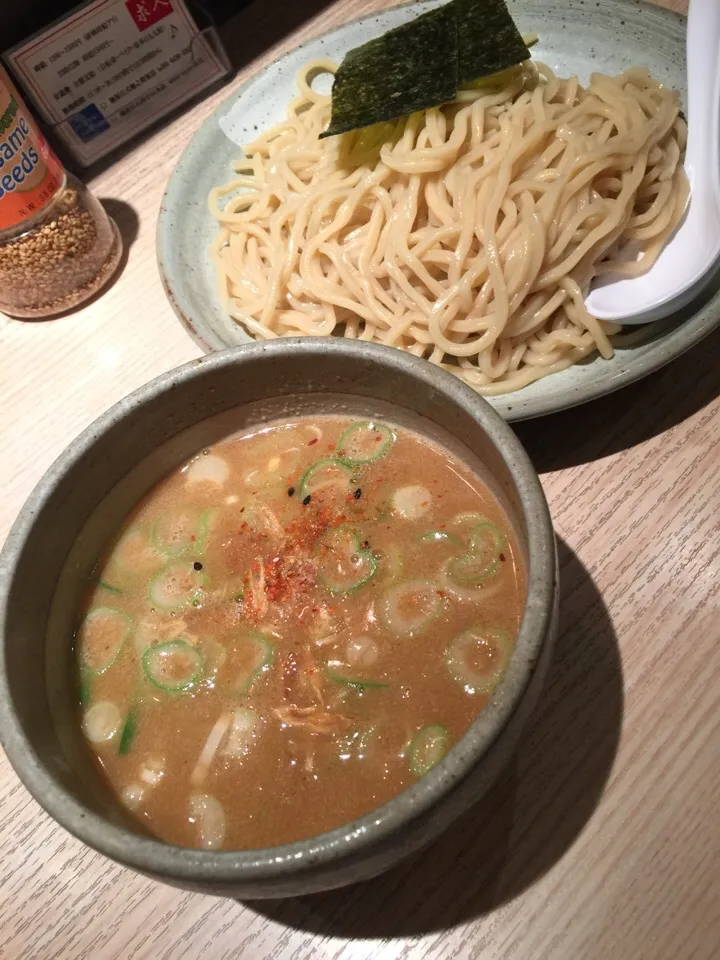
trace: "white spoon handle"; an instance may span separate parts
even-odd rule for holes
[[[692,188],[708,188],[713,191],[716,203],[720,203],[720,0],[690,0],[687,30],[688,112],[688,140],[685,165]]]

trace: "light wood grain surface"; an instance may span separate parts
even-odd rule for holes
[[[522,748],[496,787],[468,816],[423,854],[371,884],[302,900],[246,904],[177,891],[135,875],[87,850],[44,815],[0,757],[0,956],[5,960],[80,960],[88,958],[327,960],[480,958],[510,960],[706,960],[720,957],[720,357],[718,334],[667,369],[622,393],[581,409],[517,427],[541,474],[560,540],[562,571],[562,630],[549,681]],[[225,89],[152,137],[94,179],[95,192],[108,200],[129,244],[128,261],[118,281],[104,296],[74,315],[44,324],[0,319],[0,354],[2,359],[0,540],[4,537],[29,490],[73,436],[116,400],[166,369],[195,357],[199,351],[178,324],[162,293],[154,261],[154,229],[162,188],[184,144],[225,93]],[[383,1],[299,2],[281,16],[308,20],[263,55],[268,58]],[[248,64],[234,84],[260,65],[250,58],[279,30],[277,10],[291,6],[266,4],[240,16],[236,36]]]

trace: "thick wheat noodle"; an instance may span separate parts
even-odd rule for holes
[[[546,65],[529,63],[458,92],[455,102],[341,137],[318,139],[330,118],[330,97],[311,89],[315,75],[336,70],[330,60],[308,62],[298,76],[299,95],[289,106],[287,119],[247,147],[235,179],[211,192],[208,204],[221,229],[211,249],[226,310],[254,337],[336,334],[393,345],[446,367],[485,395],[512,391],[598,351],[605,359],[613,356],[611,337],[621,328],[590,316],[583,299],[594,277],[618,268],[628,275],[648,269],[683,215],[689,191],[681,162],[687,134],[676,93],[658,84],[645,70],[632,69],[617,77],[594,75],[585,90],[575,78],[560,80]],[[638,259],[618,265],[615,256],[628,240],[638,248]]]

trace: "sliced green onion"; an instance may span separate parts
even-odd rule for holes
[[[192,603],[199,601],[203,595],[203,589],[206,579],[203,573],[195,570],[192,563],[188,560],[171,564],[162,571],[151,581],[149,589],[149,599],[153,606],[160,609],[170,611],[180,610]]]
[[[448,575],[447,569],[450,561],[447,561],[441,569],[439,581],[446,594],[453,599],[466,603],[474,604],[479,603],[484,604],[492,597],[496,596],[501,589],[499,581],[490,579],[473,588],[462,587]]]
[[[209,511],[200,512],[189,507],[159,516],[152,527],[152,539],[155,549],[166,557],[177,558],[189,552],[196,554],[202,553],[209,528]]]
[[[397,636],[414,636],[425,630],[430,623],[441,611],[443,602],[441,594],[436,583],[422,579],[413,579],[400,584],[390,589],[380,601],[379,612],[387,627]]]
[[[108,566],[113,570],[112,576],[119,575],[122,583],[128,577],[141,579],[148,576],[163,563],[163,558],[155,549],[145,528],[141,526],[131,526],[120,538],[112,549]]]
[[[412,773],[419,777],[429,772],[447,753],[449,741],[447,730],[441,725],[433,724],[424,727],[416,734],[409,746],[409,763]]]
[[[478,625],[469,628],[455,637],[446,650],[445,659],[446,666],[451,676],[460,683],[468,694],[484,693],[489,695],[502,680],[512,653],[513,643],[506,632],[498,628]]]
[[[204,680],[207,681],[209,686],[214,686],[214,681],[226,661],[228,654],[226,646],[221,643],[213,636],[204,636],[200,638],[199,645],[202,652],[204,664],[203,673]]]
[[[126,755],[129,751],[135,736],[137,728],[137,722],[138,718],[135,709],[131,708],[128,712],[122,729],[118,751],[119,755]]]
[[[242,695],[247,694],[254,683],[260,676],[269,670],[274,660],[275,653],[273,644],[261,632],[255,632],[240,638],[233,650],[233,659],[240,657],[243,661],[238,680],[235,685],[236,692]]]
[[[352,492],[354,488],[352,467],[336,458],[329,458],[318,461],[309,467],[301,479],[299,486],[299,496],[302,501],[308,496],[319,495],[323,497],[330,496],[340,498],[347,498]]]
[[[81,670],[81,673],[79,687],[79,700],[81,705],[85,706],[89,704],[91,700],[92,684],[93,674],[86,670]]]
[[[374,689],[382,689],[390,687],[387,682],[359,678],[347,675],[342,668],[338,669],[328,662],[325,673],[331,681],[337,684],[363,692]]]
[[[344,431],[339,439],[337,447],[338,456],[345,462],[353,465],[373,462],[385,456],[395,439],[395,434],[387,425],[373,421],[367,421],[354,424]]]
[[[474,525],[470,531],[469,538],[470,550],[477,554],[483,554],[490,557],[495,557],[506,549],[506,542],[503,533],[495,524],[487,519]]]
[[[450,561],[447,567],[447,575],[451,581],[461,587],[478,587],[486,580],[497,574],[500,564],[500,556],[506,547],[505,537],[500,529],[490,521],[478,514],[468,514],[465,521],[470,527],[467,534],[468,542],[468,552]]]
[[[122,595],[123,591],[119,588],[111,584],[103,579],[98,582],[98,587],[110,593],[117,595]]]
[[[198,649],[187,641],[180,639],[150,646],[145,652],[142,662],[145,675],[159,689],[170,692],[188,691],[196,685],[202,674],[203,659]]]
[[[495,557],[489,559],[485,556],[476,554],[471,551],[459,557],[452,558],[446,568],[447,575],[452,582],[461,587],[475,588],[496,574],[499,568],[499,558]]]
[[[83,620],[78,632],[78,647],[80,664],[83,673],[98,674],[105,672],[115,661],[126,640],[131,634],[134,623],[132,618],[115,608],[100,606],[91,609]]]
[[[318,579],[334,594],[348,594],[363,586],[376,575],[378,567],[376,559],[368,548],[363,547],[361,538],[357,531],[347,527],[339,527],[330,531],[322,538],[319,547],[321,566]]]
[[[472,511],[466,511],[455,515],[448,525],[459,531],[462,537],[467,538],[470,530],[478,524],[488,522],[488,518],[484,515],[478,512]]]

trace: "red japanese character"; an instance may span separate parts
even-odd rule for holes
[[[125,4],[128,11],[139,31],[143,31],[172,13],[173,13],[173,6],[171,0],[125,0]]]

